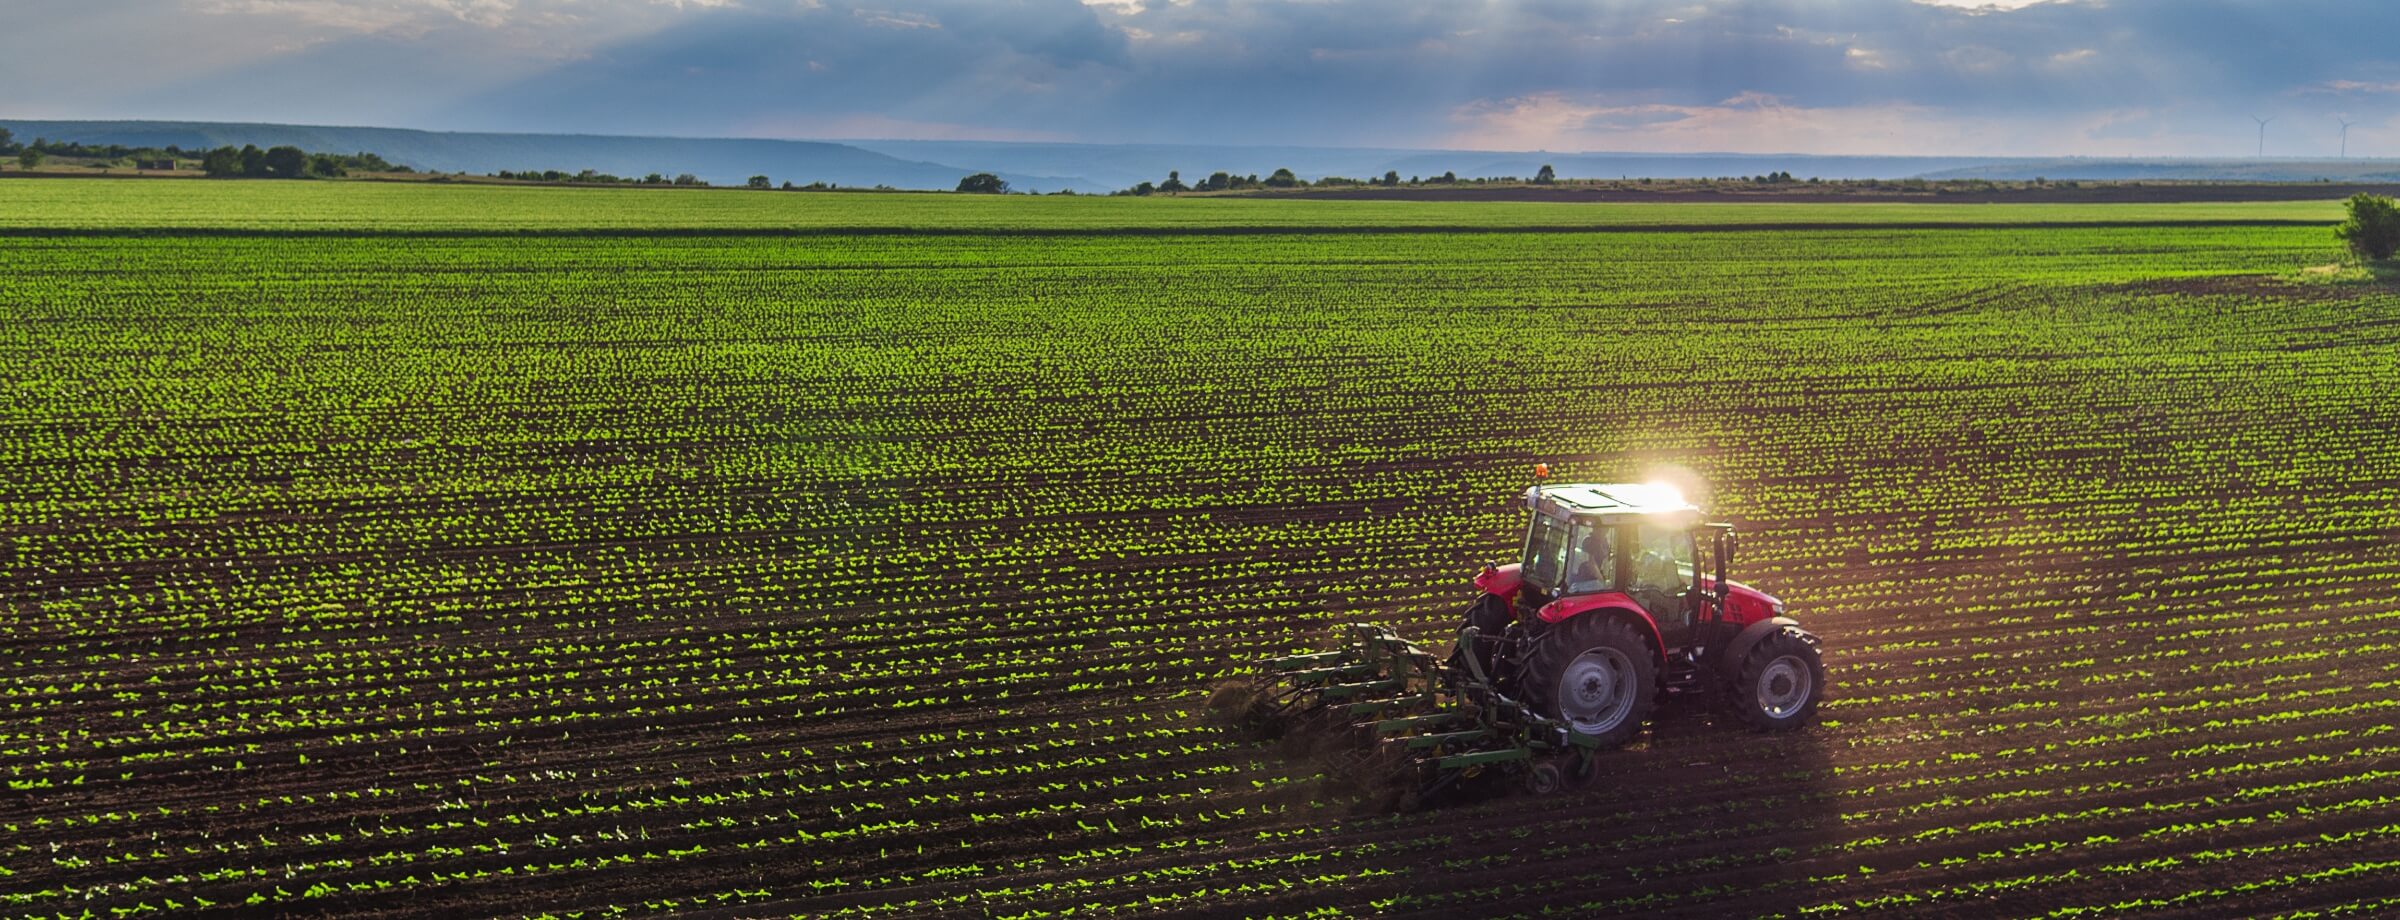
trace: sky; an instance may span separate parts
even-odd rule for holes
[[[2265,155],[2331,157],[2340,152],[2345,119],[2349,156],[2400,156],[2400,3],[2387,0],[2003,0],[1748,0],[1681,2],[1594,0],[124,0],[10,0],[0,41],[0,117],[252,121],[462,130],[817,139],[956,139],[1142,143],[1214,143],[1509,150],[2039,156],[2253,156],[2265,117]]]

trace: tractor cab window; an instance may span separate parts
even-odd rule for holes
[[[1580,521],[1572,529],[1568,542],[1567,583],[1563,593],[1573,594],[1605,590],[1614,586],[1616,561],[1612,550],[1610,529]]]
[[[1568,542],[1567,525],[1545,515],[1536,514],[1529,532],[1524,555],[1522,573],[1524,579],[1546,593],[1555,591],[1561,582]]]
[[[1637,544],[1632,559],[1632,587],[1653,589],[1671,595],[1681,595],[1693,585],[1695,565],[1693,539],[1687,530],[1643,525],[1634,529]]]
[[[1651,614],[1669,645],[1683,645],[1696,615],[1697,595],[1691,593],[1695,576],[1695,543],[1689,530],[1643,524],[1628,529],[1630,582],[1625,592]]]

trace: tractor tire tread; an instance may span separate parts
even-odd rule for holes
[[[1621,723],[1604,735],[1592,736],[1605,748],[1621,747],[1639,735],[1658,698],[1656,652],[1647,638],[1618,616],[1586,614],[1554,627],[1538,644],[1526,664],[1519,685],[1524,688],[1526,700],[1535,710],[1551,718],[1560,718],[1560,708],[1554,694],[1558,677],[1574,659],[1593,648],[1608,644],[1626,652],[1636,668],[1636,699]]]
[[[1757,731],[1768,732],[1790,731],[1804,726],[1814,719],[1827,685],[1821,657],[1816,647],[1791,628],[1786,627],[1762,638],[1752,646],[1725,687],[1724,699],[1728,707],[1743,724]],[[1793,715],[1777,719],[1761,709],[1757,702],[1756,684],[1769,663],[1787,654],[1799,656],[1809,669],[1812,680],[1811,693],[1805,704]]]

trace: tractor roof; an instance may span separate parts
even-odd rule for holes
[[[1526,495],[1527,506],[1532,509],[1560,516],[1596,516],[1613,517],[1635,515],[1696,515],[1701,511],[1673,487],[1661,484],[1599,483],[1570,483],[1528,488]]]

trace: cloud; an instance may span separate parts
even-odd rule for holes
[[[1441,146],[1470,150],[1675,153],[1682,154],[1731,152],[1872,155],[1939,155],[1963,149],[1990,156],[2053,156],[2063,147],[2089,156],[2231,156],[2243,153],[2218,137],[2184,130],[2179,111],[2144,109],[2096,110],[2070,115],[2024,115],[2000,117],[1954,113],[1909,103],[1803,107],[1768,94],[1746,93],[1705,105],[1637,103],[1546,94],[1466,104],[1450,112],[1453,131],[1441,139]]]
[[[1950,7],[1982,12],[1996,12],[2016,10],[2042,2],[2054,2],[2054,0],[1915,0],[1926,5]]]
[[[1065,134],[1000,126],[916,121],[871,114],[858,114],[827,116],[799,114],[765,116],[734,125],[728,133],[736,137],[783,139],[972,140],[1026,142],[1070,142],[1076,139]]]
[[[729,8],[683,17],[666,28],[593,50],[582,57],[460,101],[444,119],[450,124],[489,129],[793,136],[804,130],[855,131],[882,124],[911,137],[955,137],[968,126],[983,128],[987,138],[1071,137],[1056,124],[1103,100],[1112,82],[1133,67],[1128,38],[1073,0],[1021,0],[1012,4],[957,1],[798,8]]]
[[[937,29],[941,27],[940,22],[928,14],[919,13],[861,9],[854,9],[851,16],[871,26],[878,26],[907,29],[920,28]]]
[[[1997,74],[2006,72],[2018,64],[2015,56],[2008,52],[1984,46],[1971,44],[1954,47],[1941,52],[1943,63],[1949,68],[1957,72],[1967,74]]]
[[[2343,94],[2368,94],[2373,95],[2400,94],[2400,81],[2383,81],[2373,82],[2349,80],[2331,80],[2317,87],[2310,87],[2309,90]]]
[[[2282,113],[2293,127],[2341,106],[2358,120],[2400,115],[2400,61],[2382,47],[2400,28],[2400,5],[2323,0],[2065,0],[1996,3],[1905,0],[1422,0],[70,0],[17,0],[0,51],[19,80],[2,114],[327,120],[440,128],[698,134],[874,129],[930,136],[1390,146],[1458,143],[1487,148],[1509,137],[1658,151],[1705,143],[1729,150],[1844,152],[1880,144],[1915,153],[2090,153],[2153,144],[2145,153],[2245,151],[2256,141],[2250,113]],[[1775,103],[1728,105],[1750,93]]]
[[[1445,147],[1490,150],[1537,150],[1693,153],[1733,151],[1862,154],[1913,152],[1900,142],[1940,120],[1936,114],[1921,106],[1898,104],[1807,108],[1790,106],[1768,94],[1746,93],[1707,105],[1636,104],[1622,105],[1582,101],[1551,94],[1463,106],[1451,115],[1461,129],[1445,139]],[[1763,137],[1788,146],[1780,150],[1758,149],[1754,142]]]
[[[432,4],[317,3],[304,0],[194,0],[185,9],[202,16],[220,16],[261,17],[334,33],[376,32],[397,27],[422,17],[436,9]]]
[[[184,11],[196,18],[227,17],[252,27],[313,29],[330,33],[396,33],[421,36],[449,24],[461,23],[493,30],[547,29],[589,27],[607,21],[640,20],[648,16],[688,9],[728,5],[739,0],[530,0],[181,0]]]

